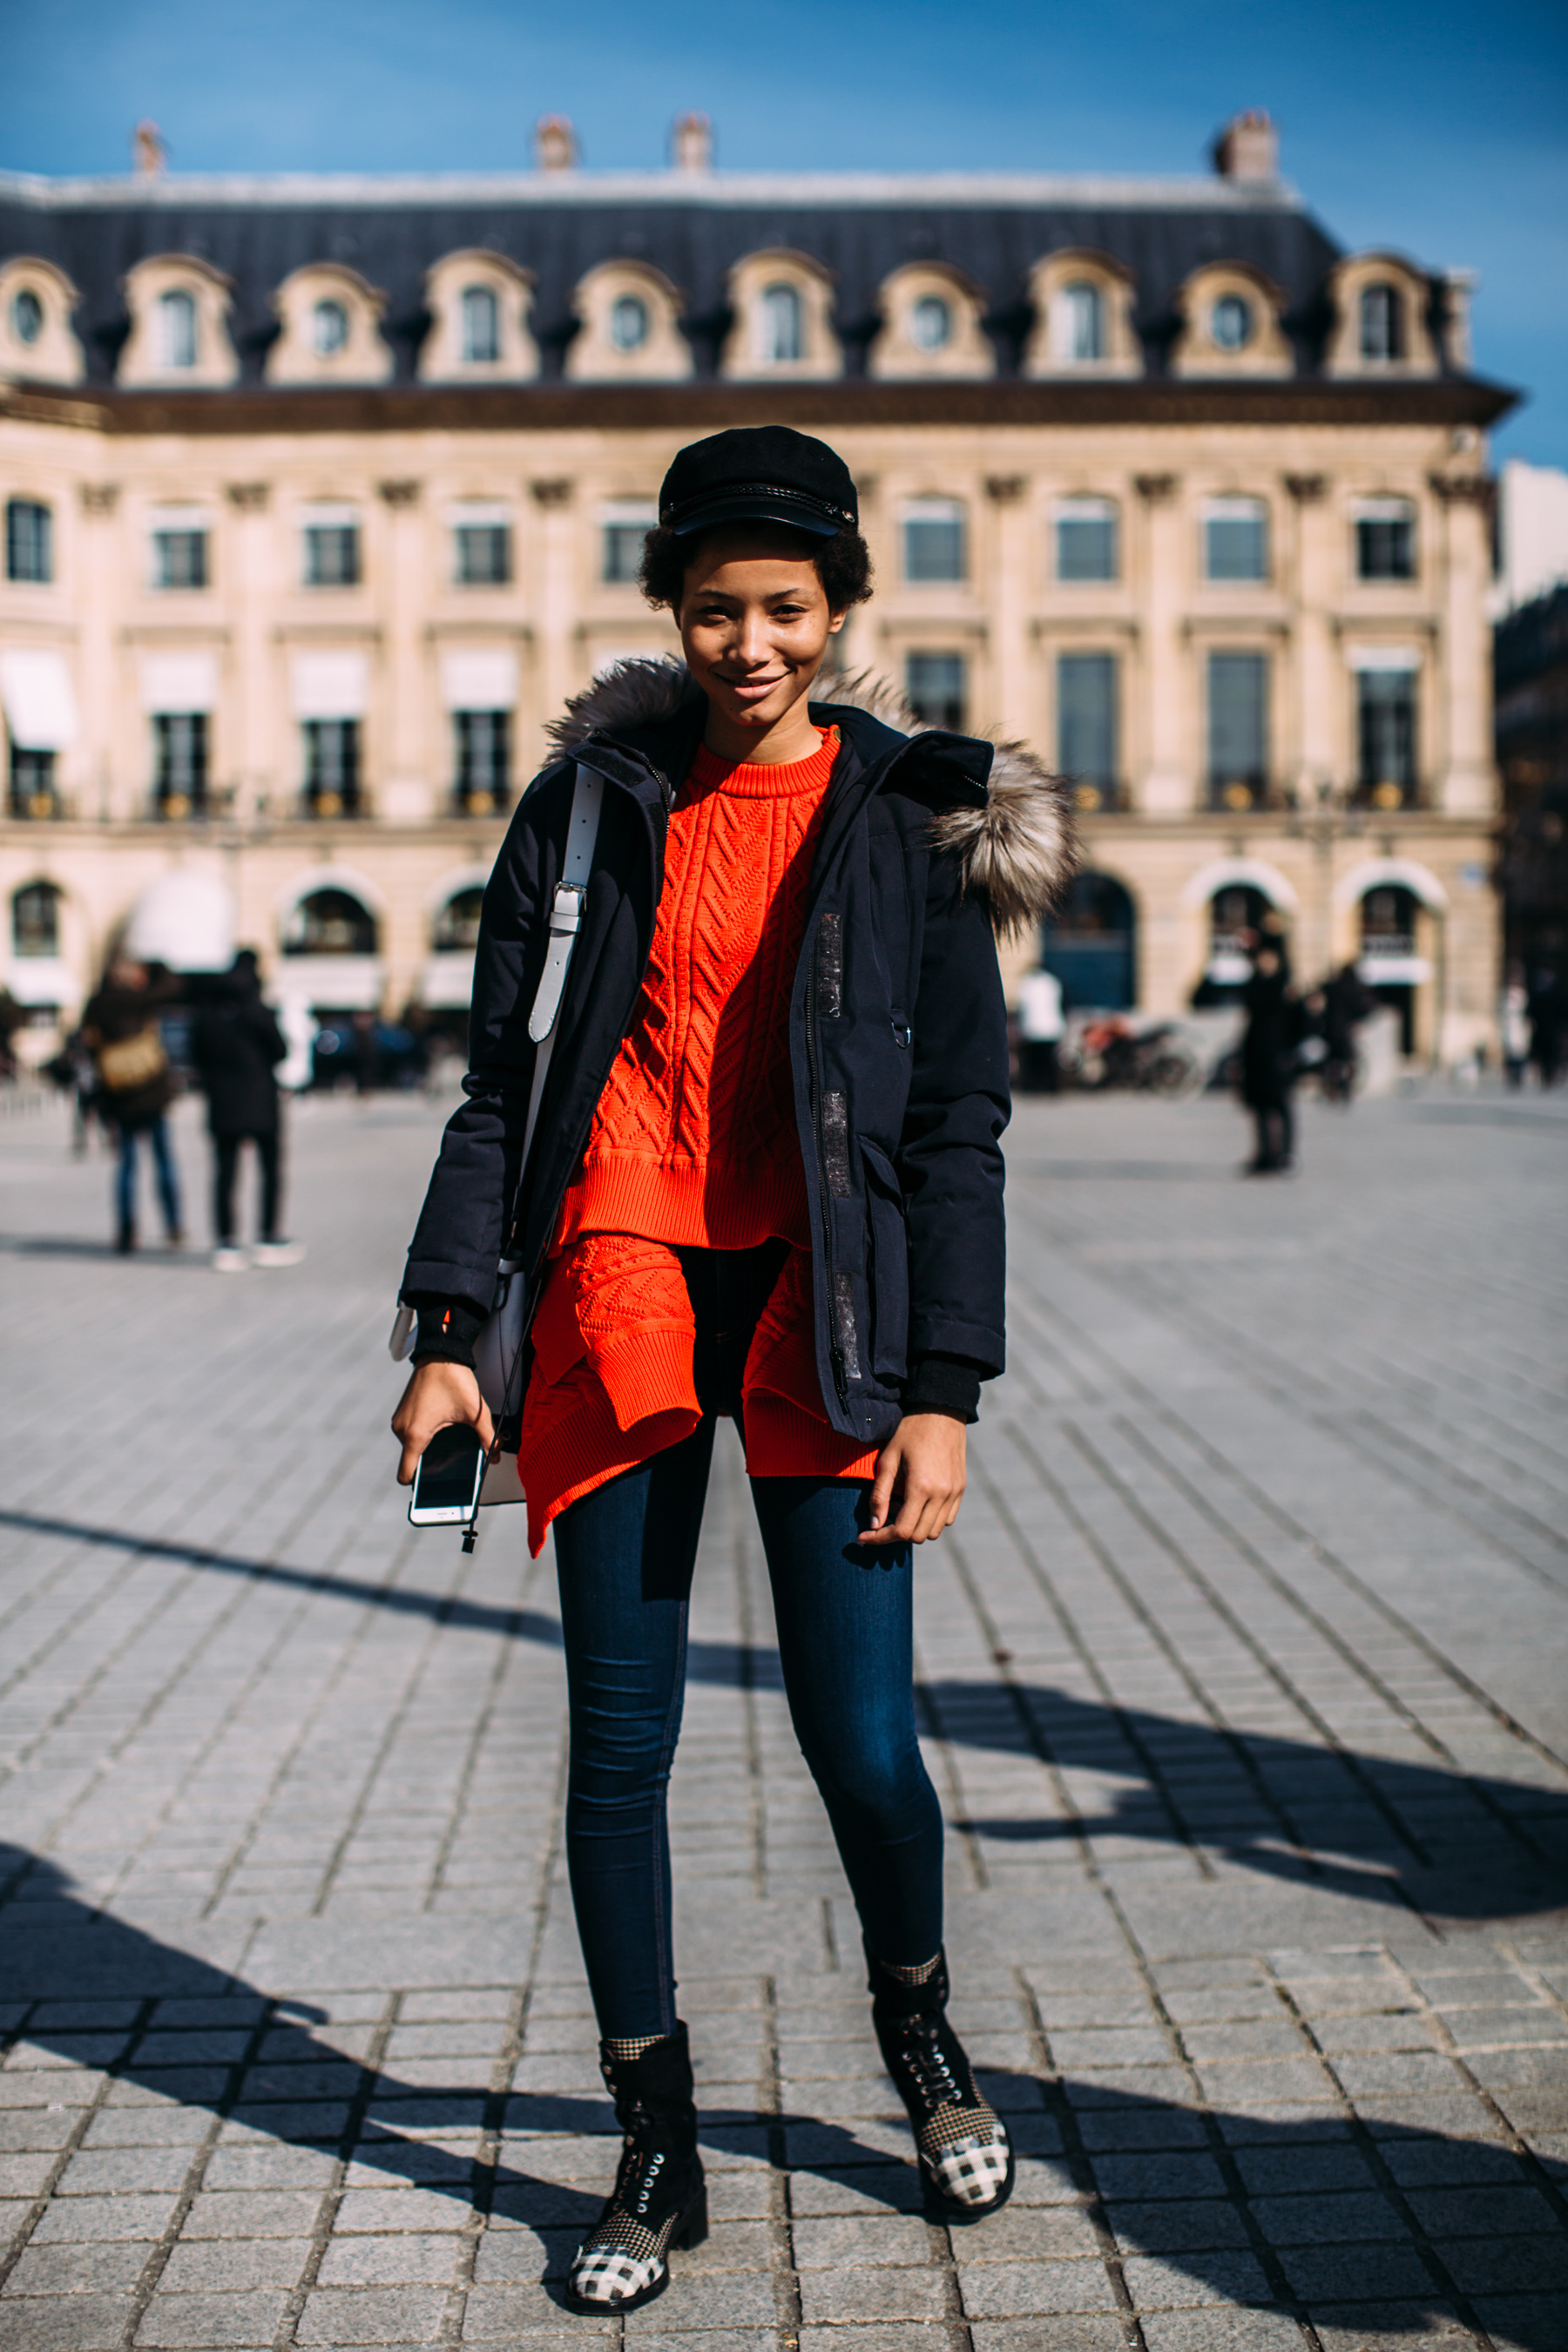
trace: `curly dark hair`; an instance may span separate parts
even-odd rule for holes
[[[838,613],[868,600],[872,593],[872,563],[868,545],[857,530],[842,530],[829,540],[782,525],[761,526],[792,552],[809,557],[814,562],[831,611]],[[679,613],[687,570],[707,533],[683,538],[668,527],[657,526],[647,533],[638,579],[644,595],[650,604]]]

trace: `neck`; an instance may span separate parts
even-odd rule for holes
[[[792,764],[814,756],[822,738],[809,718],[808,698],[804,696],[767,729],[751,729],[725,718],[710,700],[703,738],[704,747],[717,757],[730,762],[761,765]]]

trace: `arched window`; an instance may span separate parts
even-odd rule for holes
[[[57,958],[59,953],[59,911],[62,894],[57,886],[47,881],[38,881],[23,886],[14,894],[11,904],[12,952],[18,958]]]
[[[162,364],[174,369],[194,368],[196,363],[196,310],[194,297],[186,290],[177,289],[166,291],[159,298],[158,310]]]
[[[39,298],[32,289],[25,287],[15,295],[12,305],[12,327],[18,341],[28,347],[39,340],[44,325],[44,309]]]
[[[647,306],[637,295],[624,292],[613,303],[610,313],[609,334],[613,348],[619,352],[629,353],[640,350],[647,341],[650,324]]]
[[[764,289],[760,304],[762,358],[775,364],[799,362],[804,355],[804,338],[801,298],[795,287],[784,282],[776,282]]]
[[[472,952],[477,946],[483,902],[483,887],[476,886],[456,892],[440,908],[435,918],[432,932],[432,947],[436,953]]]
[[[500,356],[500,316],[497,297],[489,287],[472,285],[464,290],[461,298],[462,354],[465,362],[480,364],[493,363]]]
[[[1135,1003],[1135,913],[1130,894],[1121,883],[1103,873],[1080,872],[1067,903],[1042,926],[1040,963],[1061,982],[1064,1009],[1122,1010]]]
[[[343,305],[335,299],[324,299],[314,305],[311,316],[312,346],[318,356],[331,357],[346,348],[349,332],[348,316]]]
[[[374,917],[358,898],[338,887],[311,892],[297,903],[285,922],[282,943],[284,955],[374,955],[377,950],[377,928]]]
[[[1390,282],[1381,281],[1367,285],[1361,292],[1359,310],[1359,343],[1362,359],[1374,362],[1400,361],[1405,357],[1405,309],[1399,289]]]
[[[952,339],[952,314],[949,303],[940,295],[928,293],[920,297],[912,305],[910,314],[910,339],[917,350],[933,352],[944,349]]]
[[[1058,299],[1059,357],[1075,362],[1095,362],[1105,358],[1105,303],[1100,288],[1090,280],[1075,280],[1063,287]]]
[[[1216,348],[1226,352],[1240,352],[1253,339],[1256,322],[1253,306],[1243,295],[1233,291],[1223,294],[1215,301],[1210,315],[1210,335]]]
[[[1252,976],[1251,939],[1261,932],[1265,917],[1271,911],[1272,903],[1264,892],[1252,884],[1234,883],[1223,886],[1210,899],[1210,950],[1199,1002],[1205,1003],[1231,1003]]]

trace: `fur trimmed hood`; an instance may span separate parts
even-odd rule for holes
[[[1016,937],[1032,930],[1067,894],[1078,865],[1070,788],[1022,743],[993,740],[994,752],[984,807],[955,804],[939,812],[931,821],[933,845],[959,859],[965,885],[984,894],[998,938]],[[671,656],[620,662],[572,701],[547,731],[559,750],[567,753],[595,732],[616,732],[668,720],[695,690],[685,664]],[[824,701],[858,710],[909,739],[928,731],[896,690],[865,672],[836,681]]]

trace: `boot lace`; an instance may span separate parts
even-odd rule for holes
[[[901,2031],[901,2055],[917,2094],[929,2115],[944,2106],[959,2106],[969,2104],[941,2038],[941,2021],[932,2016],[919,2016],[905,2021]]]

